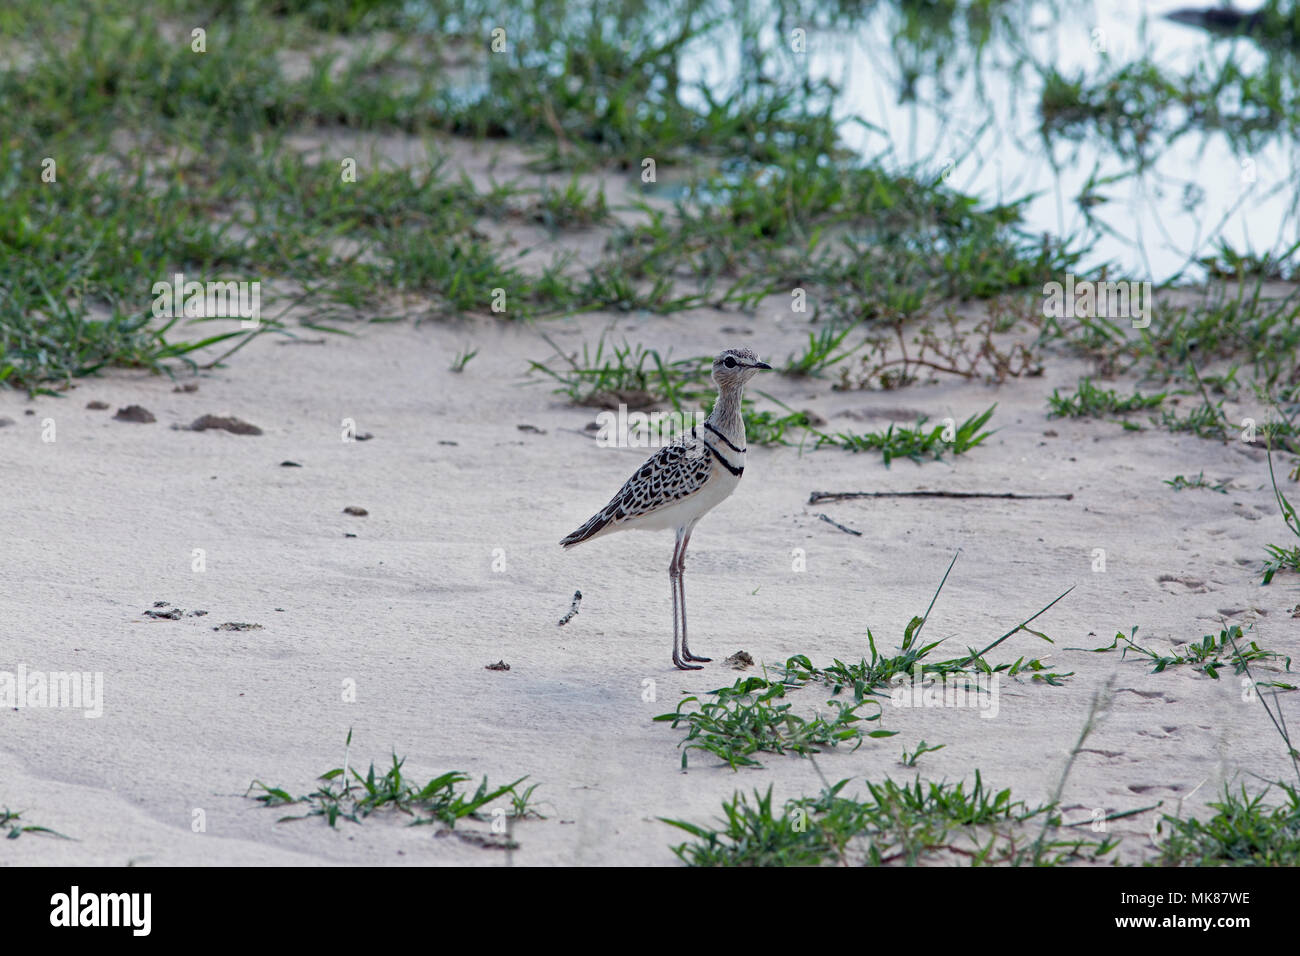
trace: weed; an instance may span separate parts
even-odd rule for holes
[[[978,674],[1005,674],[1013,677],[1025,672],[1034,680],[1056,685],[1073,675],[1050,672],[1040,660],[1019,658],[1013,663],[991,664],[985,659],[988,653],[1015,634],[1024,631],[1050,643],[1047,635],[1027,626],[1066,596],[1069,590],[979,651],[972,648],[963,656],[942,660],[930,659],[931,652],[942,644],[943,639],[922,645],[920,635],[958,557],[959,551],[951,561],[923,616],[914,616],[905,628],[899,654],[888,657],[878,652],[872,631],[866,632],[871,659],[862,658],[858,663],[846,663],[837,659],[827,667],[815,667],[806,655],[795,655],[786,660],[782,683],[799,687],[812,682],[828,686],[835,697],[849,688],[857,702],[873,696],[885,696],[883,689],[908,679],[973,677]]]
[[[449,370],[455,373],[462,373],[468,364],[478,353],[477,349],[465,350],[457,353],[454,358]]]
[[[63,839],[73,839],[46,827],[23,823],[21,819],[21,812],[12,811],[6,808],[0,811],[0,831],[4,832],[5,838],[11,840],[17,839],[24,834],[44,834]]]
[[[268,807],[304,805],[306,812],[300,815],[280,817],[277,823],[322,816],[332,828],[340,818],[358,824],[375,812],[388,811],[411,817],[410,825],[441,823],[452,829],[459,820],[478,816],[484,807],[503,796],[510,797],[513,816],[523,817],[528,811],[527,805],[536,784],[521,793],[516,788],[526,777],[490,790],[486,777],[473,792],[458,787],[470,777],[458,770],[444,773],[422,784],[411,781],[401,773],[405,760],[392,754],[389,770],[377,776],[373,761],[365,775],[347,766],[331,769],[317,778],[324,783],[308,795],[295,797],[281,787],[269,787],[257,780],[251,783],[246,795]],[[350,750],[352,735],[350,730],[346,744]]]
[[[1010,863],[1023,856],[1024,828],[1030,820],[1053,813],[1051,806],[1029,807],[1005,789],[996,792],[985,785],[977,769],[972,783],[923,782],[918,776],[912,783],[900,783],[888,778],[879,783],[866,782],[867,792],[861,801],[840,795],[850,780],[826,786],[816,798],[801,797],[789,800],[779,814],[774,810],[770,787],[766,793],[754,792],[752,800],[739,792],[724,803],[720,829],[667,818],[662,821],[688,833],[695,840],[673,847],[677,856],[690,866],[783,866],[857,862],[875,866],[895,864],[914,865],[964,859],[975,865]],[[1055,856],[1044,856],[1043,863],[1061,863],[1071,859],[1096,860],[1110,853],[1117,843],[1109,839],[1100,843],[1083,840],[1054,842]]]
[[[1121,397],[1115,390],[1102,390],[1093,385],[1090,379],[1080,379],[1076,394],[1063,396],[1056,389],[1048,400],[1051,410],[1048,417],[1101,417],[1112,414],[1121,414],[1160,407],[1166,397],[1165,393],[1147,396],[1135,392],[1132,396]]]
[[[1244,636],[1239,624],[1222,629],[1218,636],[1205,635],[1200,642],[1185,644],[1177,654],[1163,655],[1138,644],[1135,639],[1138,627],[1134,626],[1128,636],[1118,631],[1111,645],[1083,650],[1101,653],[1121,649],[1121,661],[1131,652],[1150,661],[1153,666],[1152,673],[1160,673],[1172,667],[1188,665],[1214,679],[1218,679],[1220,668],[1231,667],[1235,675],[1246,673],[1248,663],[1283,661],[1284,670],[1290,672],[1291,658],[1280,653],[1261,649],[1253,640],[1244,651],[1238,649],[1235,642]],[[1294,685],[1281,682],[1273,682],[1260,685],[1296,690]]]
[[[792,704],[784,701],[787,690],[785,684],[756,676],[739,679],[730,687],[708,692],[712,700],[702,700],[694,695],[682,698],[674,712],[656,716],[655,721],[670,722],[674,729],[683,724],[689,729],[682,743],[682,768],[687,768],[689,750],[696,749],[713,753],[735,770],[739,766],[762,767],[752,755],[758,752],[811,754],[852,741],[854,750],[861,745],[864,733],[856,723],[878,721],[882,713],[860,716],[857,712],[864,702],[827,701],[833,715],[829,720],[821,714],[806,719],[792,712]],[[870,737],[892,737],[893,731],[873,730],[865,734]]]
[[[1222,799],[1208,803],[1214,813],[1208,820],[1182,819],[1164,813],[1157,826],[1158,832],[1165,834],[1155,866],[1300,866],[1300,794],[1294,786],[1278,784],[1287,799],[1283,805],[1270,806],[1263,803],[1268,789],[1250,797],[1243,786],[1238,793],[1225,786]]]
[[[902,755],[902,761],[906,767],[914,767],[918,759],[926,753],[935,752],[944,748],[946,745],[942,744],[935,746],[929,746],[923,738],[917,746],[916,750],[910,754],[904,749]]]
[[[1229,494],[1230,479],[1212,483],[1205,478],[1202,471],[1193,478],[1189,479],[1181,474],[1162,482],[1172,487],[1176,491],[1187,489],[1208,489],[1223,494]]]
[[[1283,570],[1300,571],[1300,545],[1291,548],[1275,545],[1266,545],[1269,557],[1264,566],[1264,575],[1262,584],[1269,585],[1276,573]],[[1286,526],[1296,537],[1300,539],[1300,519],[1295,508],[1278,488],[1273,468],[1271,442],[1268,452],[1268,460],[1271,483]]]
[[[887,467],[894,458],[907,458],[919,464],[928,456],[935,461],[941,460],[945,451],[955,455],[962,454],[978,446],[995,431],[980,431],[991,417],[997,405],[993,405],[983,413],[973,415],[960,425],[940,424],[927,431],[924,427],[929,418],[922,416],[912,428],[889,425],[884,432],[859,434],[847,432],[832,434],[817,433],[816,446],[830,445],[854,452],[879,450]]]

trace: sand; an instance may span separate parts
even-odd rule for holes
[[[1260,448],[1093,421],[1047,420],[1046,397],[1087,370],[1081,362],[1054,356],[1042,375],[997,386],[948,381],[891,392],[832,392],[829,381],[770,376],[756,383],[793,407],[817,410],[835,431],[974,414],[997,402],[993,437],[963,457],[921,465],[832,449],[752,446],[740,489],[697,526],[686,566],[693,650],[715,658],[702,672],[682,673],[671,667],[670,533],[618,533],[564,553],[557,542],[603,504],[649,452],[599,447],[585,430],[596,410],[571,405],[526,368],[553,353],[535,328],[484,320],[355,327],[356,336],[300,345],[263,335],[221,369],[177,377],[197,392],[145,371],[113,370],[52,398],[0,392],[4,546],[0,669],[102,673],[102,717],[47,707],[3,711],[1,803],[74,839],[29,835],[6,843],[3,864],[223,864],[672,865],[678,833],[658,817],[710,822],[733,791],[772,787],[778,800],[819,789],[818,771],[860,793],[864,778],[982,779],[1034,804],[1050,799],[1099,688],[1115,689],[1062,794],[1068,822],[1151,805],[1200,814],[1226,783],[1290,775],[1283,745],[1230,668],[1216,681],[1185,666],[1155,675],[1138,659],[1084,652],[1138,626],[1138,640],[1161,651],[1238,623],[1265,649],[1300,653],[1295,577],[1260,586],[1264,545],[1286,541]],[[994,663],[1032,656],[1071,676],[1062,687],[1006,678],[995,719],[969,708],[884,708],[882,726],[899,734],[816,760],[765,754],[763,769],[733,771],[702,754],[680,769],[680,732],[650,718],[741,675],[720,662],[742,648],[771,669],[798,652],[819,663],[865,655],[867,628],[892,651],[911,616],[922,613],[956,550],[962,552],[925,630],[958,651],[988,643],[1073,585],[1072,593],[1035,623],[1054,643],[1020,632],[990,655]],[[399,753],[415,778],[455,769],[502,784],[526,775],[543,818],[517,824],[518,851],[508,855],[386,817],[332,830],[318,819],[287,823],[243,795],[254,779],[306,794],[322,771],[341,765],[350,727],[353,766]],[[667,317],[592,314],[543,327],[567,350],[609,334],[684,357],[744,344],[779,365],[808,333],[772,300],[751,317],[700,310]],[[808,505],[809,492],[919,489],[1072,494],[1072,500],[877,499]],[[1152,853],[1149,813],[1110,825],[1130,863]],[[205,414],[231,415],[262,428],[261,436],[175,429]],[[1232,491],[1172,490],[1164,480],[1203,472]],[[945,747],[908,769],[899,759],[922,739]],[[128,404],[149,409],[153,424],[113,419]],[[186,612],[177,621],[145,617],[158,601]],[[810,710],[828,696],[812,686],[791,695]],[[460,375],[447,369],[466,345],[480,352]],[[1294,728],[1300,727],[1298,695],[1280,699]],[[579,613],[560,628],[575,589],[584,594]],[[370,441],[342,441],[345,418]],[[863,534],[852,536],[817,517],[821,513]],[[226,622],[261,625],[255,630],[213,630]]]

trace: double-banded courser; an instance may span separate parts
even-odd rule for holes
[[[701,669],[700,665],[688,662],[707,662],[711,659],[690,653],[687,643],[684,579],[684,556],[694,527],[701,517],[731,494],[740,481],[745,466],[746,438],[740,403],[745,383],[759,370],[771,370],[751,349],[728,349],[719,354],[712,365],[712,378],[719,391],[717,402],[705,422],[672,443],[659,449],[624,485],[605,507],[560,542],[565,549],[618,529],[675,530],[676,542],[669,570],[674,612],[673,664],[682,669]]]

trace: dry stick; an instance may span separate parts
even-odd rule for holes
[[[1051,499],[1072,500],[1074,496],[1070,493],[1062,494],[1024,494],[1009,492],[995,493],[947,491],[850,492],[836,493],[814,491],[810,493],[809,504],[814,504],[819,502],[859,498],[907,497],[951,498],[960,499],[978,498],[1028,500]]]
[[[856,536],[862,536],[862,532],[850,528],[833,520],[824,513],[819,513],[817,517],[844,532]]]
[[[579,589],[574,594],[571,604],[570,610],[559,620],[558,626],[562,627],[568,623],[579,611],[579,605],[582,599],[582,595]]]

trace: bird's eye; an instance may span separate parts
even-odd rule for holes
[[[724,366],[728,368],[735,368],[737,363],[733,357],[728,356],[723,362]]]

